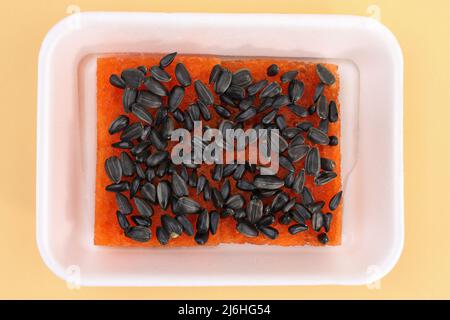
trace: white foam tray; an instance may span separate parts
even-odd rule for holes
[[[392,269],[401,254],[404,236],[403,205],[402,117],[403,109],[403,62],[401,50],[395,38],[384,26],[372,19],[352,16],[319,15],[148,13],[83,13],[63,19],[49,31],[42,45],[39,58],[37,154],[37,243],[43,260],[56,275],[64,279],[73,279],[75,269],[77,281],[86,286],[200,286],[227,285],[318,285],[329,284],[352,285],[368,283],[382,277]],[[330,60],[339,65],[341,75],[342,137],[341,141],[344,197],[343,242],[340,247],[292,247],[237,245],[223,245],[216,247],[172,248],[108,248],[93,246],[94,200],[96,150],[95,56],[103,53],[138,52],[147,53],[176,51],[183,53],[241,56],[267,56]]]

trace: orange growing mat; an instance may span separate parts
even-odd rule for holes
[[[128,190],[121,192],[128,200],[132,208],[132,213],[121,216],[127,220],[128,229],[124,230],[118,221],[117,215],[118,205],[115,193],[104,189],[113,182],[105,169],[105,161],[112,156],[120,157],[121,152],[126,152],[135,160],[129,149],[111,147],[120,140],[121,132],[109,134],[110,124],[121,115],[127,115],[130,123],[143,122],[131,112],[125,114],[123,103],[123,89],[111,85],[110,80],[111,74],[120,77],[123,70],[144,66],[148,69],[153,66],[159,66],[162,55],[146,55],[107,55],[97,58],[97,151],[94,244],[104,246],[161,246],[158,236],[157,228],[161,228],[161,215],[166,214],[172,217],[176,217],[171,204],[164,211],[159,204],[144,199],[153,212],[150,218],[144,218],[152,224],[144,234],[150,236],[144,243],[126,235],[137,224],[132,216],[141,216],[138,209]],[[318,103],[314,98],[317,88],[323,80],[319,76],[316,63],[293,60],[270,58],[253,58],[239,59],[227,57],[176,55],[174,61],[163,70],[172,77],[168,82],[160,81],[167,89],[169,95],[173,86],[180,84],[175,75],[175,68],[178,63],[182,63],[188,71],[193,83],[184,88],[184,96],[178,108],[186,115],[188,106],[198,101],[198,95],[194,87],[194,81],[199,80],[207,86],[213,94],[214,104],[224,106],[230,113],[229,120],[233,121],[241,111],[238,106],[233,107],[226,104],[214,90],[214,84],[209,84],[211,70],[218,65],[234,74],[239,70],[248,69],[253,79],[253,84],[266,78],[269,83],[275,81],[280,84],[283,94],[289,94],[289,81],[283,84],[279,77],[286,72],[294,70],[299,72],[294,78],[304,84],[303,94],[295,104],[311,112],[304,117],[300,117],[284,104],[278,110],[277,115],[283,115],[287,128],[296,128],[300,123],[310,122],[314,128],[320,128],[327,122],[327,136],[339,142],[341,126],[340,121],[321,121],[316,111]],[[283,215],[289,216],[290,209],[286,214],[281,210],[271,214],[275,218],[270,227],[276,229],[278,233],[275,239],[271,239],[259,230],[257,237],[250,237],[237,230],[238,218],[223,215],[224,208],[217,208],[212,200],[205,201],[202,192],[198,196],[195,187],[189,187],[189,197],[198,203],[201,208],[207,210],[209,217],[211,212],[216,211],[221,215],[215,235],[209,231],[205,245],[217,245],[223,243],[241,243],[266,244],[286,246],[307,245],[340,245],[342,226],[342,201],[333,211],[329,206],[330,201],[341,189],[341,160],[339,143],[335,145],[323,145],[312,143],[308,138],[308,132],[301,131],[306,146],[317,146],[321,158],[332,159],[334,166],[335,178],[323,185],[316,185],[313,176],[306,175],[304,185],[311,193],[318,207],[323,200],[323,207],[318,209],[319,213],[313,218],[320,216],[323,225],[317,232],[312,229],[312,218],[304,221],[307,230],[292,235],[289,228],[300,223],[290,217],[291,222],[287,224],[280,223]],[[213,179],[213,165],[201,164],[196,170],[197,177],[204,175],[210,186],[220,191],[226,178],[230,183],[230,195],[242,194],[247,206],[251,198],[251,192],[245,192],[236,186],[237,181],[231,175],[218,182]],[[320,64],[335,77],[335,83],[323,85],[322,95],[329,109],[329,102],[334,101],[338,114],[340,109],[338,98],[339,90],[339,80],[337,66],[332,64]],[[189,235],[184,232],[170,239],[165,246],[195,246],[199,244],[194,235]],[[223,118],[212,105],[207,107],[211,116],[211,120],[202,119],[203,125],[216,129]],[[261,121],[272,110],[268,108],[244,123],[244,129],[250,128]],[[291,188],[284,186],[278,189],[297,203],[302,205],[302,193],[297,193]],[[140,187],[145,183],[150,182],[156,187],[161,180],[171,181],[170,173],[166,173],[165,178],[156,176],[149,181],[141,178]],[[295,176],[305,167],[306,156],[293,163]],[[256,174],[247,169],[240,180],[253,181]],[[185,215],[195,228],[199,213],[190,213]],[[278,66],[280,72],[274,76],[268,76],[268,67],[274,64]],[[282,180],[290,172],[281,165],[277,174]],[[158,108],[146,108],[147,112],[153,117],[153,124],[157,118]],[[269,206],[275,197],[261,197],[264,207]],[[263,101],[257,95],[252,104],[258,108]],[[332,218],[328,224],[329,230],[325,230],[325,217],[328,213]],[[141,69],[146,78],[153,77],[152,71]],[[122,176],[121,181],[131,183],[134,177]],[[168,97],[162,97],[163,108],[168,105]],[[141,83],[137,91],[147,90],[146,86]],[[182,123],[173,121],[175,128],[183,127]],[[148,149],[151,154],[157,151],[152,144]],[[167,151],[176,143],[169,141]],[[139,190],[134,196],[143,199]],[[147,170],[145,161],[141,166]],[[193,169],[187,168],[189,175]],[[277,125],[274,119],[270,124]],[[285,138],[288,144],[292,139]],[[311,209],[311,214],[317,209]]]

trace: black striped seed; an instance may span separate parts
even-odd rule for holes
[[[306,156],[310,148],[308,145],[299,144],[295,144],[293,145],[289,145],[288,150],[288,155],[290,159],[294,162],[296,162],[300,160]]]
[[[293,112],[296,115],[300,117],[305,117],[309,114],[308,113],[307,109],[301,106],[294,104],[289,104],[288,106],[289,110]]]
[[[219,76],[217,80],[214,84],[214,89],[216,93],[220,95],[221,94],[225,93],[230,86],[231,84],[233,75],[232,75],[231,71],[225,68],[224,67],[221,71]]]
[[[240,220],[242,221],[239,221],[236,227],[239,232],[244,235],[248,237],[257,237],[259,233],[255,226],[244,220]]]
[[[316,111],[318,116],[322,119],[328,119],[329,112],[327,99],[326,98],[324,95],[321,95],[317,101],[316,104]]]
[[[290,104],[290,99],[288,95],[278,95],[273,102],[272,107],[276,109],[278,109],[284,106],[286,106]]]
[[[257,113],[256,109],[254,107],[250,107],[244,111],[240,112],[235,118],[235,121],[238,122],[244,122],[254,117]]]
[[[301,98],[304,92],[304,83],[301,81],[296,80],[294,79],[289,83],[288,90],[289,97],[292,103],[294,103]]]
[[[322,83],[320,83],[316,86],[313,98],[313,101],[316,102],[323,93],[324,89],[324,84]]]
[[[329,206],[330,210],[334,211],[339,205],[341,201],[342,195],[342,193],[344,192],[340,191],[334,195],[331,199],[329,203]]]
[[[253,224],[257,223],[261,218],[263,214],[263,202],[260,200],[251,200],[248,204],[246,208],[246,215],[249,222]]]
[[[198,233],[206,233],[209,231],[210,221],[209,212],[205,209],[201,211],[197,218],[196,225],[196,229]]]
[[[110,145],[113,146],[111,147],[122,149],[129,149],[133,148],[134,145],[133,144],[131,141],[118,141],[120,142],[116,142]]]
[[[262,80],[261,80],[251,85],[247,88],[247,91],[250,96],[254,96],[255,95],[264,88],[268,84],[268,80],[264,80],[266,79]]]
[[[328,213],[324,215],[324,221],[323,225],[326,232],[329,232],[330,229],[333,216],[331,213]]]
[[[208,232],[204,233],[201,233],[197,232],[194,237],[194,241],[195,240],[197,244],[202,245],[206,244],[209,238],[209,234]]]
[[[159,66],[153,66],[150,68],[150,72],[153,77],[157,80],[161,82],[167,82],[171,81],[171,76]]]
[[[327,85],[332,85],[335,81],[336,80],[334,76],[326,67],[321,64],[317,64],[316,67],[316,71],[319,77],[322,82],[323,83]]]
[[[294,235],[298,233],[303,232],[308,230],[308,226],[306,224],[300,223],[298,224],[293,225],[288,228],[288,232],[293,235]]]
[[[328,107],[329,111],[329,121],[333,123],[337,122],[339,118],[339,116],[336,103],[334,102],[336,101],[331,100]]]
[[[163,180],[158,183],[157,190],[157,199],[159,204],[162,209],[167,209],[169,203],[171,191],[169,182]]]
[[[224,94],[234,100],[242,100],[244,99],[246,94],[245,89],[239,86],[232,84],[230,86]]]
[[[307,136],[310,141],[316,144],[323,145],[328,145],[330,141],[330,140],[326,133],[316,128],[312,127],[308,130],[308,134]]]
[[[321,165],[321,169],[327,171],[334,171],[335,167],[336,167],[336,163],[332,160],[327,158],[321,158],[320,161]]]
[[[129,119],[128,117],[124,115],[120,115],[111,123],[109,128],[108,131],[111,135],[121,131],[127,127],[129,123]]]
[[[127,87],[131,88],[132,89],[136,89],[140,87],[140,86],[143,82],[145,77],[143,73],[139,70],[134,68],[129,68],[131,69],[126,69],[121,73],[121,77],[124,81]]]
[[[126,88],[123,93],[122,98],[122,102],[124,109],[125,112],[128,113],[130,112],[132,104],[136,101],[137,93],[138,92],[134,89],[130,88]]]
[[[105,187],[105,190],[111,192],[122,192],[126,191],[130,189],[130,185],[128,181],[123,181],[125,182],[115,183],[111,184]]]
[[[224,204],[224,200],[220,191],[216,188],[211,188],[211,196],[214,206],[219,209],[223,208]]]
[[[297,76],[299,72],[296,70],[290,70],[292,71],[288,71],[282,74],[280,78],[281,83],[287,83],[294,80]]]
[[[242,87],[248,87],[253,81],[253,79],[249,70],[247,69],[242,69],[235,72],[232,77],[232,84],[235,85]]]
[[[135,195],[136,195],[138,191],[140,186],[141,178],[137,177],[135,177],[132,181],[130,185],[130,199],[133,199]]]
[[[261,226],[257,228],[264,236],[272,240],[278,238],[279,234],[278,230],[270,226]]]
[[[165,86],[156,79],[152,77],[147,77],[144,83],[145,86],[149,91],[150,92],[157,96],[162,97],[167,96],[169,91],[168,90]]]
[[[302,200],[302,204],[307,206],[314,202],[314,199],[309,189],[305,186],[304,187],[301,194]]]
[[[117,192],[119,193],[116,193],[116,200],[117,206],[120,212],[126,215],[130,214],[131,213],[133,209],[127,197],[121,193]]]
[[[317,175],[314,179],[314,183],[318,186],[321,186],[326,184],[333,180],[337,177],[337,174],[334,172],[327,171],[323,171]]]
[[[181,214],[176,216],[176,220],[180,223],[183,229],[183,233],[184,232],[189,236],[195,235],[194,234],[194,228],[191,222],[187,217],[187,215],[183,214]]]
[[[201,208],[198,202],[188,197],[183,197],[179,198],[173,211],[177,213],[175,214],[188,214],[197,213]]]
[[[306,122],[302,122],[298,124],[297,123],[297,127],[301,129],[302,131],[307,132],[308,132],[311,127],[313,127],[313,124],[310,122],[308,121],[304,121]]]
[[[214,105],[214,108],[217,114],[223,118],[227,119],[231,117],[231,112],[227,109],[224,107],[220,105]]]
[[[321,119],[317,128],[321,131],[325,133],[326,134],[328,133],[329,125],[329,120],[327,119]]]
[[[105,162],[105,170],[107,174],[111,181],[115,183],[119,183],[122,177],[122,173],[123,173],[121,162],[118,157],[114,156],[110,156],[112,157],[107,158]]]
[[[118,212],[117,210],[116,215],[119,225],[120,226],[122,230],[126,231],[127,230],[131,227],[129,222],[126,216],[119,211]]]
[[[186,182],[178,173],[174,172],[172,175],[171,182],[171,188],[173,192],[177,197],[181,197],[186,196],[189,194],[188,186]]]
[[[156,188],[152,183],[148,182],[141,187],[141,196],[152,203],[156,203],[157,198],[156,193]]]
[[[175,57],[177,54],[177,52],[172,52],[174,53],[170,53],[162,57],[159,64],[161,68],[165,68],[170,65],[173,61]]]
[[[162,104],[162,100],[161,96],[159,96],[149,91],[140,90],[138,95],[136,101],[138,104],[144,107],[153,109],[160,108]]]
[[[280,188],[284,186],[284,181],[276,176],[272,175],[256,175],[254,179],[253,184],[257,189],[274,190],[280,189]]]
[[[292,185],[292,186],[293,191],[299,194],[301,193],[304,187],[305,179],[305,170],[303,169],[301,169],[296,176]]]
[[[281,166],[282,167],[291,172],[294,172],[295,170],[295,169],[291,161],[286,157],[282,155],[280,155],[279,158],[279,163]]]
[[[138,215],[133,215],[135,216],[131,216],[131,218],[135,224],[141,226],[149,228],[152,224],[152,220],[149,218]]]
[[[282,209],[289,200],[289,198],[286,193],[282,192],[279,192],[274,198],[269,208],[269,209],[271,213],[275,213]]]
[[[217,80],[219,76],[222,69],[220,65],[218,64],[216,64],[212,69],[209,78],[209,84],[214,84]]]
[[[141,226],[134,226],[125,231],[125,235],[130,238],[136,241],[141,242],[148,242],[151,238],[152,235],[151,230],[145,227]]]
[[[229,181],[227,178],[224,183],[223,183],[220,191],[225,202],[228,198],[229,198],[231,190],[231,186]]]
[[[170,237],[171,238],[176,238],[181,235],[182,231],[183,233],[183,228],[180,222],[174,218],[167,214],[163,214],[161,217],[161,224]]]
[[[131,110],[132,112],[136,117],[150,125],[153,123],[153,118],[151,114],[147,111],[147,109],[139,104],[135,103],[134,105],[133,103]]]
[[[284,181],[285,187],[290,188],[291,188],[295,179],[295,176],[293,172],[289,172],[284,179]]]
[[[325,245],[329,242],[329,239],[326,233],[322,233],[318,235],[318,238],[319,242]]]
[[[269,97],[274,97],[280,94],[282,90],[278,82],[274,81],[268,85],[260,92],[259,96],[261,99]]]
[[[120,135],[121,140],[130,141],[139,138],[141,135],[143,130],[143,126],[140,122],[136,122],[130,125],[122,131],[121,136]]]
[[[165,245],[169,242],[170,238],[170,237],[166,230],[162,227],[158,226],[156,229],[156,233],[157,239],[161,245]]]
[[[201,115],[205,121],[209,121],[211,118],[211,114],[208,108],[202,101],[198,101],[197,105],[198,105],[199,110],[201,114]]]
[[[175,85],[172,89],[169,96],[168,103],[169,108],[169,112],[173,112],[174,111],[178,108],[182,101],[184,97],[185,93],[185,91],[183,87]]]
[[[247,181],[248,180],[241,179],[237,181],[236,186],[239,189],[245,191],[251,191],[256,190],[256,188],[252,183]]]
[[[268,113],[262,118],[261,122],[266,125],[272,123],[274,120],[277,114],[278,110],[273,110]]]
[[[143,216],[148,218],[152,216],[153,216],[153,210],[150,204],[147,203],[146,200],[142,199],[138,197],[134,197],[134,202],[136,206],[137,211]]]
[[[290,214],[298,213],[301,218],[301,220],[307,220],[311,219],[311,212],[304,206],[300,204],[296,203],[294,206],[294,210],[290,212],[292,213]],[[306,188],[305,186],[304,188]]]
[[[210,227],[209,227],[211,234],[215,235],[217,232],[220,220],[220,214],[216,211],[212,211],[210,214]]]
[[[202,82],[200,80],[196,80],[194,83],[194,87],[197,95],[199,99],[207,105],[212,105],[214,101],[214,98],[212,93],[208,87]]]
[[[267,69],[267,75],[270,77],[276,76],[279,72],[279,67],[275,64],[270,65]]]
[[[308,152],[305,162],[305,173],[308,175],[312,176],[316,176],[319,174],[320,168],[320,158],[319,151],[317,147],[312,147]]]
[[[109,79],[110,84],[117,88],[124,89],[126,86],[126,84],[124,80],[115,74],[112,74]]]
[[[280,216],[278,220],[279,223],[283,225],[289,225],[291,223],[292,219],[290,215],[288,214],[284,214],[280,215]]]
[[[312,214],[311,222],[313,230],[317,232],[318,230],[319,232],[322,227],[324,222],[324,217],[322,213],[320,212],[316,212]]]
[[[175,75],[178,81],[181,86],[186,87],[191,85],[192,81],[191,77],[188,71],[183,63],[178,63],[175,68]]]

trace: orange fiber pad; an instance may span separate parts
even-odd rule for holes
[[[95,230],[94,241],[96,245],[107,246],[161,246],[156,236],[156,228],[161,226],[160,216],[165,213],[174,216],[170,204],[165,211],[157,204],[151,204],[153,211],[150,240],[146,242],[139,242],[127,237],[119,225],[116,215],[117,207],[115,193],[104,190],[112,182],[105,171],[105,160],[114,155],[118,157],[122,151],[130,152],[110,146],[120,140],[120,133],[110,135],[108,132],[111,122],[124,112],[122,101],[123,89],[112,86],[109,79],[112,74],[120,75],[123,70],[140,66],[157,66],[163,55],[135,55],[107,55],[97,58],[97,152],[95,210]],[[175,65],[181,62],[186,66],[192,79],[192,84],[185,88],[185,95],[179,109],[184,110],[198,99],[193,84],[195,80],[200,80],[207,85],[212,69],[217,63],[233,72],[246,68],[251,72],[254,82],[264,79],[279,82],[283,93],[288,93],[288,84],[280,82],[280,75],[287,71],[294,70],[300,71],[296,78],[304,83],[304,92],[297,104],[307,108],[314,104],[314,93],[317,86],[321,81],[316,71],[316,64],[302,61],[271,58],[250,58],[240,59],[229,57],[177,55],[173,63],[164,69],[173,77],[165,85],[169,89],[178,84],[175,74]],[[317,236],[324,231],[317,232],[312,230],[311,220],[306,221],[309,230],[293,234],[288,233],[288,228],[297,222],[292,221],[289,225],[281,224],[278,219],[283,212],[277,212],[275,221],[271,226],[278,230],[279,234],[276,239],[269,239],[261,233],[256,237],[248,237],[238,232],[236,228],[237,221],[231,216],[221,218],[216,235],[209,234],[209,238],[205,245],[217,245],[223,243],[240,243],[263,244],[286,246],[311,245],[315,246],[322,245]],[[328,233],[328,245],[340,245],[342,226],[342,203],[334,210],[330,210],[329,205],[331,198],[341,190],[341,163],[340,146],[318,145],[320,156],[334,161],[337,178],[322,186],[315,185],[313,177],[307,175],[305,185],[311,192],[316,201],[321,200],[325,201],[322,213],[332,212],[332,220]],[[298,123],[309,121],[317,128],[320,120],[316,113],[302,118],[292,112],[287,106],[282,106],[278,113],[284,116],[288,127],[295,127]],[[323,64],[334,76],[336,80],[332,85],[325,85],[323,93],[327,101],[335,100],[338,112],[340,107],[338,100],[339,82],[337,66],[332,64]],[[189,236],[183,232],[179,237],[171,238],[166,246],[198,246],[193,236]],[[211,187],[221,188],[223,181],[217,182],[211,178],[213,165],[202,164],[197,170],[197,176],[203,174],[207,179]],[[189,196],[210,212],[216,209],[212,201],[205,201],[202,194],[197,195],[195,188],[189,187]],[[208,121],[203,121],[203,126],[217,128],[222,118],[209,106],[212,118]],[[250,193],[237,189],[235,179],[228,177],[231,184],[231,195],[242,194],[247,204],[250,199]],[[340,120],[329,123],[328,136],[335,136],[340,140]],[[267,68],[275,63],[281,71],[278,75],[271,77],[267,76]],[[244,129],[248,128],[259,121],[268,112],[262,112],[246,123]],[[290,198],[295,197],[301,204],[301,196],[288,187],[281,188]],[[305,167],[305,158],[293,163],[297,172]],[[139,214],[133,201],[129,201],[133,207],[133,212],[127,216],[130,224],[135,225],[129,217]],[[237,108],[227,107],[231,114],[231,120],[241,111]],[[285,177],[289,171],[280,166],[277,176]],[[214,92],[214,85],[208,85],[214,95],[215,103],[220,104],[220,99]],[[253,173],[246,171],[243,178],[249,181],[253,180]],[[189,214],[188,216],[194,227],[198,214]],[[139,120],[133,113],[127,113],[131,123]],[[273,198],[262,198],[265,205],[270,204]],[[155,120],[157,109],[148,109]],[[155,177],[151,182],[156,186],[161,178]],[[174,120],[175,128],[182,126]],[[253,103],[259,106],[259,97]],[[131,181],[131,177],[124,177],[123,180]],[[169,141],[169,149],[175,143]],[[306,138],[304,143],[313,144]],[[129,191],[124,191],[124,195],[129,196]],[[139,90],[146,90],[143,84]]]

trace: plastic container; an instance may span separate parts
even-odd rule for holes
[[[81,13],[66,18],[53,27],[44,40],[39,55],[37,157],[37,242],[43,260],[54,273],[64,279],[77,279],[82,286],[175,286],[252,285],[318,285],[329,284],[352,285],[368,283],[380,278],[390,271],[402,252],[404,234],[403,209],[403,131],[402,127],[403,105],[403,62],[401,50],[394,36],[374,19],[351,16],[319,15],[150,13]],[[120,248],[93,246],[95,166],[96,158],[96,56],[105,53],[161,53],[175,50],[182,53],[245,56],[293,57],[307,60],[318,59],[339,64],[341,78],[342,134],[341,140],[344,199],[343,244],[338,247],[289,247],[242,245],[221,245],[217,247],[168,248]]]

